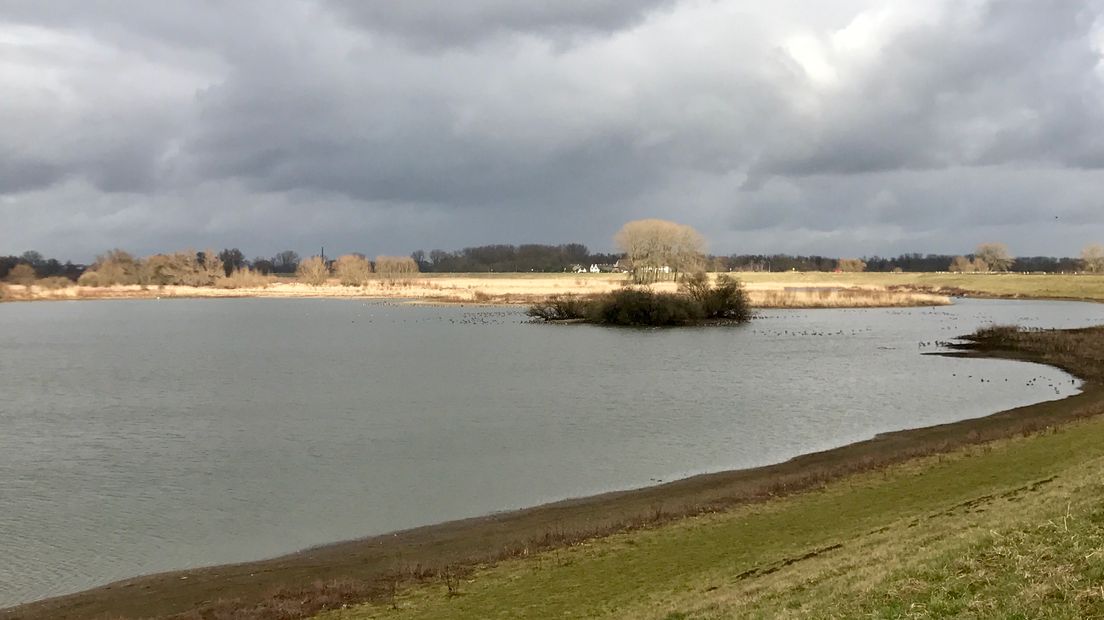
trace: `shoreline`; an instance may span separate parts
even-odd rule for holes
[[[289,277],[259,277],[257,286],[236,288],[168,286],[52,287],[0,284],[0,301],[43,301],[59,299],[254,298],[328,298],[406,300],[434,304],[482,304],[504,306],[530,304],[558,295],[594,296],[618,290],[626,283],[624,274],[525,273],[428,273],[398,278],[372,277],[361,286],[343,286],[333,279],[321,286],[304,285]],[[853,273],[810,272],[731,272],[744,286],[754,306],[765,308],[901,307],[949,304],[954,297],[1104,302],[1104,274],[1066,274],[910,272],[906,273],[863,272]],[[674,292],[678,286],[670,281],[651,285],[658,292]]]
[[[106,615],[113,617],[154,617],[200,610],[229,612],[262,609],[276,599],[325,600],[324,606],[385,598],[396,583],[409,583],[434,577],[442,570],[465,572],[483,564],[573,544],[612,533],[643,528],[691,516],[791,495],[858,473],[876,470],[909,460],[1008,437],[1035,433],[1061,424],[1104,413],[1104,375],[1094,359],[1024,349],[1013,351],[976,343],[945,355],[999,358],[1044,363],[1061,369],[1083,380],[1082,391],[1076,395],[942,425],[884,433],[867,440],[757,468],[703,474],[650,487],[564,500],[539,506],[330,544],[266,560],[169,572],[128,579],[78,593],[47,599],[0,611],[0,619],[73,618]],[[1104,328],[1050,332],[1073,338],[1082,333],[1100,334]],[[352,584],[336,592],[328,584]]]
[[[277,298],[315,298],[383,301],[390,300],[416,304],[512,306],[531,305],[559,296],[595,297],[621,289],[625,284],[624,278],[605,275],[586,277],[569,274],[553,274],[542,277],[520,274],[499,274],[495,277],[474,277],[470,274],[444,275],[400,279],[372,279],[362,286],[343,286],[334,282],[316,286],[290,281],[273,281],[263,286],[238,288],[120,285],[105,287],[72,286],[54,289],[30,285],[7,285],[6,294],[0,294],[0,300],[12,302],[144,299],[151,300],[182,299]],[[924,307],[952,304],[949,295],[931,291],[907,290],[882,286],[839,283],[826,283],[819,285],[788,286],[783,282],[744,284],[752,306],[757,308],[776,309]],[[657,292],[674,293],[679,286],[674,282],[659,282],[649,286]]]

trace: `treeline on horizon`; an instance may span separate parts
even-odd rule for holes
[[[591,252],[584,244],[498,244],[470,247],[455,251],[436,250],[417,250],[409,256],[413,263],[408,270],[429,273],[539,272],[551,273],[587,269],[596,264],[603,271],[612,271],[622,254]],[[927,272],[948,271],[956,261],[976,259],[974,254],[963,255],[906,253],[895,257],[872,256],[853,259],[814,255],[756,254],[711,255],[706,257],[706,268],[717,272],[740,271],[818,271]],[[222,271],[225,278],[241,271],[260,276],[297,274],[305,261],[321,257],[301,258],[297,251],[287,250],[270,257],[258,257],[250,260],[236,247],[216,252],[178,252],[137,259],[124,252],[113,250],[98,258],[98,263],[108,256],[113,263],[150,262],[163,273],[183,269],[197,275],[183,278],[202,285]],[[46,257],[36,251],[27,251],[20,255],[0,256],[0,280],[11,281],[14,272],[22,278],[46,279],[59,277],[76,282],[95,265],[81,265]],[[1080,258],[1036,256],[1013,258],[1008,271],[1072,273],[1084,270],[1085,260]],[[326,257],[325,266],[335,272],[339,266],[337,257]],[[365,259],[374,272],[376,265],[361,254],[350,254]]]

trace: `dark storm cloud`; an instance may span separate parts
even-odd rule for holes
[[[350,0],[326,0],[328,4],[348,16],[357,24],[374,32],[394,36],[420,47],[432,49],[471,45],[499,36],[519,34],[567,39],[615,31],[637,23],[653,10],[674,0],[561,0],[554,2],[519,2],[515,0],[471,0],[464,2],[452,2],[448,0],[385,3]]]
[[[672,0],[529,3],[501,0],[458,2],[245,1],[230,3],[161,3],[112,0],[53,2],[14,0],[0,7],[0,254],[34,248],[80,259],[116,244],[144,252],[183,246],[241,245],[249,254],[320,245],[373,253],[496,242],[581,241],[603,249],[625,219],[655,216],[685,221],[704,231],[718,252],[779,250],[847,254],[966,250],[997,235],[1023,253],[1076,253],[1082,244],[1104,237],[1098,190],[1104,158],[1104,24],[1101,0],[894,3],[873,0],[755,3]]]

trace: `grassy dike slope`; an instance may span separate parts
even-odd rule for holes
[[[325,614],[325,619],[412,618],[628,617],[633,618],[824,617],[968,617],[1077,618],[1104,617],[1104,418],[1097,417],[981,445],[974,445],[829,482],[817,490],[613,536],[483,568],[454,584],[451,596],[443,579],[399,592],[393,601]],[[989,332],[977,345],[983,355],[1023,357],[1062,366],[1088,379],[1084,414],[1100,413],[1099,383],[1104,363],[1104,330],[1036,333]]]
[[[441,582],[399,593],[394,606],[382,604],[322,615],[325,619],[402,618],[532,618],[609,616],[631,618],[826,617],[944,617],[948,616],[1080,618],[1104,617],[1104,443],[1104,421],[1097,419],[1046,434],[963,450],[943,458],[929,457],[876,474],[863,474],[799,496],[613,537],[488,568],[460,581],[451,597]]]

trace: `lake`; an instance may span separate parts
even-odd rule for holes
[[[765,311],[752,323],[737,327],[629,329],[527,323],[521,309],[405,305],[361,300],[240,299],[0,303],[0,606],[61,594],[144,573],[262,558],[328,542],[610,490],[637,487],[698,473],[766,464],[871,437],[876,433],[948,422],[1077,393],[1079,383],[1061,371],[1033,364],[928,356],[935,344],[992,322],[1059,328],[1104,323],[1104,305],[1068,302],[966,300],[940,308]]]

